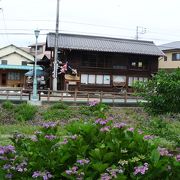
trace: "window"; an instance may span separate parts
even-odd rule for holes
[[[81,84],[85,84],[83,85],[87,84],[100,85],[110,85],[110,75],[101,75],[85,74],[81,74]]]
[[[141,60],[137,60],[135,61],[130,61],[130,69],[134,69],[137,70],[135,69],[143,70],[147,69],[147,62],[145,62]]]
[[[22,61],[22,65],[26,66],[27,65],[27,61]]]
[[[167,61],[167,56],[164,56],[164,61]]]
[[[103,75],[96,75],[96,84],[103,84]]]
[[[121,70],[126,69],[127,69],[127,66],[123,65],[113,65],[113,69],[123,69]]]
[[[88,84],[88,75],[86,74],[81,74],[81,84]]]
[[[91,84],[95,84],[95,75],[89,75],[89,78],[88,83]]]
[[[16,72],[9,72],[8,75],[8,80],[20,80],[20,73]]]
[[[108,75],[104,75],[104,84],[109,85],[110,83],[110,76]]]
[[[114,75],[113,78],[113,82],[119,83],[124,82],[126,82],[126,76]]]
[[[3,65],[7,65],[7,60],[1,60],[1,64]]]
[[[134,82],[135,83],[137,81],[145,82],[149,79],[146,77],[129,77],[128,82],[128,86],[132,86]]]
[[[172,56],[172,61],[179,61],[180,59],[180,53],[173,53]]]

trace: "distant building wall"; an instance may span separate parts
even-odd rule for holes
[[[164,52],[166,56],[167,57],[160,57],[159,60],[159,69],[175,69],[179,67],[180,67],[180,59],[174,60],[173,59],[173,54],[180,54],[180,51],[173,51],[169,52]]]

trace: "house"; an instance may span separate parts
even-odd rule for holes
[[[43,43],[37,43],[37,59],[40,60],[44,58],[46,58],[50,59],[51,57],[50,56],[50,52],[45,50],[47,49],[44,47],[46,47],[46,43],[42,42]],[[29,50],[28,52],[32,54],[34,56],[35,56],[36,44],[33,44],[28,46],[29,47],[28,51]]]
[[[180,69],[180,41],[176,41],[174,42],[173,42],[161,45],[158,47],[164,52],[165,56],[160,58],[159,59],[159,69],[162,69],[168,71],[173,71],[171,70],[175,69],[179,67]]]
[[[0,49],[0,87],[22,87],[24,84],[24,74],[28,71],[33,69],[33,67],[32,65],[28,65],[29,62],[33,62],[34,60],[34,56],[31,54],[14,45],[11,44],[11,45],[4,47]]]
[[[158,58],[164,55],[162,51],[152,42],[148,41],[144,41],[103,37],[85,35],[63,34],[58,34],[58,50],[59,62],[68,63],[68,66],[76,70],[77,74],[74,78],[60,73],[58,77],[58,89],[62,90],[66,89],[68,82],[68,89],[72,90],[76,89],[86,91],[120,91],[122,87],[129,91],[131,91],[133,83],[138,80],[141,81],[145,81],[149,79],[153,74],[157,73],[158,69]],[[52,55],[53,54],[55,42],[55,33],[48,33],[46,41],[46,50],[50,50]]]

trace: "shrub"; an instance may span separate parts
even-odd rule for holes
[[[63,110],[68,109],[68,107],[65,103],[61,102],[56,102],[58,103],[54,103],[50,108],[51,109],[61,109],[59,110],[65,109]]]
[[[92,115],[96,117],[103,118],[107,117],[104,115],[108,112],[109,108],[106,104],[100,103],[97,101],[92,101],[90,102],[89,102],[88,106],[81,106],[80,109],[80,113],[81,113],[88,116],[92,116]]]
[[[171,113],[179,113],[180,111],[180,69],[177,69],[177,70],[171,73],[167,73],[163,71],[158,72],[152,79],[145,83],[139,82],[137,82],[134,86],[136,90],[138,95],[142,97],[147,102],[142,103],[142,104],[147,111],[153,114],[161,114],[170,112]]]
[[[59,120],[63,120],[61,119],[65,120],[63,119],[67,120],[71,118],[72,116],[72,111],[68,110],[69,109],[65,110],[57,109],[50,109],[52,108],[48,109],[47,111],[43,112],[42,117],[43,115],[44,120],[54,120],[52,121]]]
[[[12,102],[10,101],[6,101],[2,103],[2,108],[9,110],[13,110],[14,106]]]
[[[138,130],[128,126],[124,123],[114,123],[111,118],[105,119],[100,118],[93,122],[75,122],[67,126],[68,133],[67,136],[61,137],[57,136],[57,124],[52,122],[44,123],[41,129],[31,137],[27,137],[16,133],[12,139],[14,146],[0,146],[1,157],[0,165],[3,176],[10,176],[14,179],[57,179],[91,179],[93,180],[100,179],[167,179],[180,178],[179,170],[180,166],[180,155],[176,154],[173,154],[166,149],[158,146],[153,140],[154,136],[145,134]]]
[[[15,119],[21,121],[25,121],[32,120],[35,115],[37,111],[37,107],[32,105],[23,103],[24,104],[21,104],[17,106],[16,105],[15,112]]]

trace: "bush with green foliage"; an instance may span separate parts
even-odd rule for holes
[[[80,109],[80,113],[88,116],[92,116],[101,118],[105,118],[106,116],[104,115],[108,112],[109,108],[108,105],[107,105],[103,103],[98,103],[100,102],[93,100],[95,101],[90,101],[88,105],[89,106],[81,106]]]
[[[6,109],[7,110],[13,110],[14,108],[14,104],[10,101],[6,101],[2,103],[2,108]]]
[[[34,117],[37,111],[37,107],[29,104],[23,103],[24,104],[17,105],[14,110],[15,112],[15,119],[19,121],[25,121],[32,120]]]
[[[145,83],[141,82],[137,82],[134,86],[137,92],[137,95],[141,96],[147,102],[142,103],[145,109],[146,110],[150,113],[154,114],[173,113],[180,113],[180,69],[178,69],[173,72],[169,73],[167,73],[163,71],[158,72],[152,79]]]
[[[68,105],[64,104],[66,103],[61,102],[57,102],[53,104],[50,108],[50,109],[54,109],[63,110],[61,109],[65,110],[68,109]]]
[[[0,146],[0,153],[1,157],[0,166],[0,173],[4,180],[4,177],[11,178],[16,180],[31,179],[53,179],[57,180],[62,179],[89,179],[93,180],[102,179],[159,179],[179,179],[180,175],[179,171],[180,165],[180,154],[173,153],[164,148],[158,146],[154,141],[155,136],[145,134],[138,130],[128,126],[124,123],[115,123],[112,118],[108,118],[104,119],[100,118],[95,121],[83,122],[75,122],[67,126],[68,134],[63,137],[57,136],[58,129],[57,124],[52,122],[44,123],[40,131],[36,131],[34,135],[30,137],[23,136],[22,134],[15,134],[12,140],[15,146]]]

